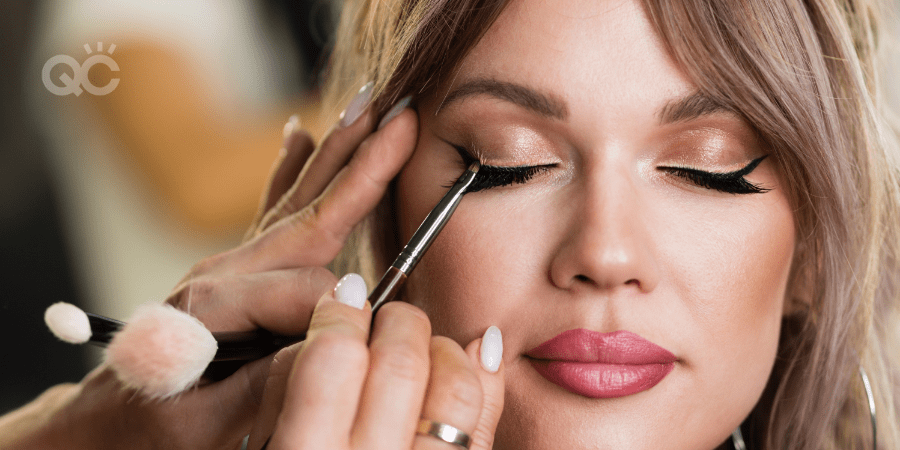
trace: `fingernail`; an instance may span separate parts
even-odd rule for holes
[[[341,114],[340,117],[340,123],[341,127],[346,127],[354,123],[361,115],[370,102],[371,98],[372,87],[374,86],[373,82],[369,82],[363,86]]]
[[[380,130],[385,126],[394,118],[398,115],[408,106],[411,101],[412,96],[406,96],[396,103],[384,116],[379,123],[377,129]]]
[[[300,127],[300,121],[298,115],[292,115],[284,126],[283,131],[283,138],[286,139],[290,136],[292,132]]]
[[[343,276],[338,282],[334,290],[334,296],[336,300],[344,304],[360,309],[364,307],[367,295],[367,287],[365,281],[359,274],[354,273],[350,273]]]
[[[502,358],[503,350],[502,335],[500,330],[495,326],[491,326],[486,331],[481,342],[480,355],[481,364],[485,370],[492,373],[496,373],[499,369]]]

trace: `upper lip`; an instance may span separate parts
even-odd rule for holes
[[[547,341],[528,351],[526,355],[534,359],[589,363],[642,365],[643,364],[666,364],[673,363],[677,360],[676,356],[667,350],[631,332],[622,330],[608,333],[601,333],[585,329],[573,329],[561,333]]]

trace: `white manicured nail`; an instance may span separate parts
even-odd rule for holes
[[[299,116],[295,114],[290,117],[287,122],[284,126],[283,131],[283,138],[287,139],[295,130],[300,128],[300,121]]]
[[[502,358],[503,350],[502,335],[500,330],[495,326],[491,326],[486,331],[481,342],[480,355],[481,366],[489,372],[494,373],[498,371]]]
[[[371,99],[372,89],[374,85],[372,81],[363,86],[341,114],[340,119],[340,123],[341,127],[346,127],[354,123],[362,114],[368,105]]]
[[[406,96],[399,101],[387,112],[379,123],[378,128],[379,130],[386,126],[389,122],[403,111],[410,104],[412,96]]]
[[[334,289],[334,296],[336,300],[344,304],[360,309],[364,307],[367,297],[367,287],[365,281],[359,274],[354,273],[350,273],[343,276],[339,281]]]

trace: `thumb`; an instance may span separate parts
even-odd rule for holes
[[[176,399],[163,402],[164,411],[175,414],[168,418],[175,430],[188,428],[189,432],[183,433],[194,437],[183,441],[195,443],[184,447],[201,448],[239,448],[242,440],[250,431],[258,412],[271,358],[263,358],[244,365],[233,374],[222,380],[204,385],[195,390],[187,391]],[[195,445],[201,442],[205,444]]]
[[[484,397],[478,423],[472,436],[472,444],[470,448],[474,450],[488,450],[492,448],[495,433],[504,405],[505,383],[504,376],[504,365],[502,361],[503,347],[501,331],[496,327],[491,325],[482,338],[474,340],[466,347],[466,351],[475,366],[481,369],[476,371],[482,385]]]
[[[302,347],[302,342],[283,349],[276,354],[268,373],[268,378],[265,382],[265,387],[259,411],[250,433],[247,449],[261,449],[273,433],[278,417],[281,412],[283,401],[287,388],[286,384],[297,355]]]

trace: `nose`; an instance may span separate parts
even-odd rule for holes
[[[654,254],[649,224],[645,222],[649,205],[642,197],[638,188],[638,181],[630,171],[608,169],[601,173],[585,174],[569,196],[564,214],[566,226],[562,239],[553,256],[550,269],[550,277],[553,284],[559,288],[568,290],[589,288],[608,291],[624,288],[636,289],[640,292],[651,292],[659,282],[659,269]]]

